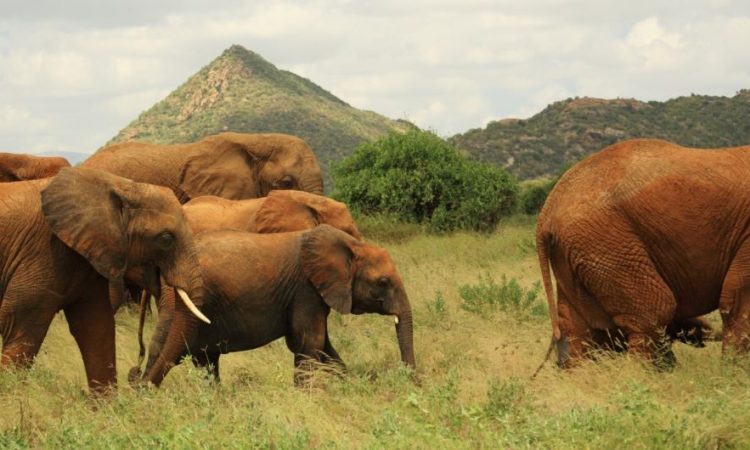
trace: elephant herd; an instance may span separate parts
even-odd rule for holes
[[[397,270],[387,251],[364,241],[345,204],[323,196],[323,179],[315,155],[302,139],[284,134],[220,133],[191,144],[167,145],[127,142],[106,146],[75,169],[59,159],[0,154],[0,225],[0,325],[3,366],[27,366],[33,362],[55,314],[62,309],[81,352],[90,389],[103,393],[116,384],[114,312],[127,295],[140,299],[139,364],[130,370],[130,383],[159,385],[172,367],[186,357],[218,378],[220,354],[257,348],[283,336],[299,370],[314,362],[344,365],[328,335],[327,318],[331,309],[343,314],[374,313],[393,316],[402,363],[415,368],[411,304]],[[635,353],[659,363],[675,363],[669,342],[676,339],[700,346],[711,328],[700,316],[719,308],[723,320],[723,352],[747,353],[750,343],[750,147],[715,150],[688,149],[660,140],[639,139],[618,143],[578,163],[559,180],[543,206],[537,224],[536,243],[559,365],[569,368],[599,347]],[[142,331],[149,299],[155,298],[159,314],[146,359]],[[295,383],[303,383],[304,372],[295,370]]]
[[[218,379],[219,354],[256,348],[284,336],[298,368],[314,361],[344,365],[329,338],[326,320],[331,308],[343,314],[375,313],[394,316],[402,361],[415,367],[411,307],[402,281],[387,251],[364,241],[345,205],[323,196],[323,178],[315,155],[303,140],[290,135],[221,133],[191,144],[163,145],[129,142],[107,146],[77,167],[40,157],[12,154],[0,160],[0,173],[15,173],[0,185],[0,325],[3,366],[29,366],[34,360],[55,314],[62,309],[81,352],[90,390],[104,393],[116,384],[114,312],[128,293],[141,299],[141,326],[149,297],[156,297],[159,313],[145,368],[131,368],[130,382],[160,384],[169,370],[188,354],[196,365],[207,366]],[[55,165],[47,171],[37,168]]]

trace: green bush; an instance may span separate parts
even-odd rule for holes
[[[534,214],[538,214],[545,202],[547,197],[552,189],[555,185],[556,179],[542,184],[529,184],[524,187],[519,196],[519,209],[521,213],[532,215]]]
[[[353,155],[332,166],[332,174],[336,188],[332,196],[348,204],[352,210],[369,215],[385,214],[407,222],[426,224],[431,231],[448,231],[461,229],[492,232],[500,219],[514,210],[518,187],[516,180],[503,169],[492,165],[469,160],[463,157],[456,148],[431,132],[413,130],[406,133],[392,133],[379,140],[362,144]]]
[[[479,282],[473,285],[466,284],[458,286],[459,295],[463,302],[461,306],[465,310],[485,316],[492,311],[498,310],[509,313],[519,320],[523,320],[530,316],[543,316],[546,311],[544,304],[540,301],[541,283],[537,281],[530,289],[524,289],[514,277],[509,280],[503,273],[500,285],[488,274],[481,276]]]

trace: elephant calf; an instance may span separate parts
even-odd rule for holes
[[[199,327],[197,334],[184,337],[187,347],[183,357],[189,352],[199,365],[212,365],[213,374],[218,377],[219,354],[257,348],[284,336],[288,347],[294,354],[295,368],[310,360],[322,362],[341,362],[340,357],[330,342],[327,329],[327,318],[331,308],[343,314],[372,312],[396,317],[396,331],[403,362],[411,367],[415,366],[411,307],[403,284],[391,259],[385,250],[362,242],[328,225],[321,225],[310,231],[268,234],[256,234],[231,230],[207,232],[196,236],[196,244],[206,289],[203,308],[213,324]],[[153,367],[167,336],[175,336],[169,329],[170,313],[160,314],[143,379],[158,386],[170,367]],[[131,380],[138,376],[140,367],[131,369]],[[301,381],[295,374],[295,383]]]

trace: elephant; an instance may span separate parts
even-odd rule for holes
[[[9,182],[31,180],[50,177],[55,175],[63,168],[72,166],[65,158],[54,156],[49,157],[37,156],[27,154],[5,153],[0,152],[0,182]]]
[[[180,336],[189,335],[195,330],[203,295],[203,285],[193,238],[179,203],[169,189],[135,182],[99,170],[79,168],[64,168],[54,178],[0,184],[0,330],[3,342],[2,366],[28,367],[33,362],[56,312],[64,311],[70,330],[81,352],[89,386],[93,393],[105,392],[116,385],[114,315],[110,304],[111,298],[122,296],[125,281],[159,293],[161,277],[177,290],[184,303],[176,304],[174,329]],[[168,336],[163,356],[171,361],[181,349],[181,344]]]
[[[324,223],[311,230],[269,234],[257,234],[234,230],[221,230],[202,233],[195,237],[206,290],[204,310],[213,323],[209,326],[200,325],[194,340],[187,338],[183,356],[190,354],[198,366],[211,366],[211,372],[218,381],[220,354],[257,348],[285,336],[287,346],[294,355],[294,364],[297,369],[311,361],[344,364],[329,340],[327,318],[331,308],[342,314],[376,313],[395,316],[397,338],[403,363],[414,369],[413,330],[411,306],[402,281],[388,253],[383,249],[363,242]],[[142,376],[139,367],[132,367],[130,374],[132,383],[148,382],[158,386],[170,368],[153,364],[162,355],[150,353],[146,368]],[[172,335],[174,331],[163,323],[170,320],[167,314],[160,314],[150,348],[159,350],[166,334]],[[295,385],[300,383],[298,371],[295,375]]]
[[[563,367],[573,366],[584,357],[596,331],[620,328],[627,337],[628,352],[643,356],[661,367],[670,367],[675,361],[670,349],[664,346],[664,329],[670,323],[720,310],[723,324],[722,351],[745,353],[749,349],[750,313],[750,191],[750,146],[721,149],[691,149],[662,140],[636,139],[617,143],[581,161],[564,174],[549,195],[539,215],[536,232],[536,243],[559,365]],[[550,268],[556,279],[557,299],[555,303]]]
[[[229,200],[213,196],[204,196],[193,199],[184,205],[183,209],[192,230],[195,234],[211,230],[234,229],[260,233],[270,233],[288,231],[298,231],[313,228],[321,223],[326,223],[347,233],[357,239],[362,238],[346,205],[327,197],[296,190],[276,190],[269,193],[267,197],[243,200]]]
[[[323,196],[295,190],[277,190],[260,199],[229,200],[213,196],[202,196],[192,200],[183,205],[183,211],[194,234],[217,230],[230,229],[260,233],[270,233],[296,231],[311,229],[321,223],[326,223],[358,239],[362,237],[345,204]],[[141,301],[138,337],[140,348],[139,362],[144,357],[145,349],[142,338],[148,299],[140,294]],[[165,295],[158,297],[157,307],[160,315],[165,307],[169,312],[174,306],[174,296],[165,288]],[[160,348],[152,347],[158,344],[153,341],[149,353],[153,355],[160,353]],[[161,327],[169,328],[170,323],[168,318],[159,322]],[[137,299],[139,294],[132,292],[130,298]]]
[[[136,181],[170,187],[182,204],[201,195],[212,195],[229,199],[242,199],[264,197],[273,189],[296,189],[319,194],[323,194],[323,180],[320,167],[312,150],[301,138],[283,134],[250,134],[227,132],[207,137],[197,142],[186,144],[163,145],[130,141],[113,144],[103,148],[83,162],[82,166],[104,170]]]

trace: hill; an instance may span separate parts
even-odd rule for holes
[[[225,131],[248,132],[281,132],[300,136],[310,144],[327,172],[328,163],[349,154],[363,141],[383,136],[392,130],[404,131],[414,126],[405,121],[389,119],[373,112],[356,109],[309,80],[287,71],[280,70],[257,54],[234,44],[165,98],[143,113],[114,137],[109,143],[130,139],[164,143],[181,143],[195,141],[207,135]]]
[[[506,119],[489,123],[484,129],[474,129],[448,139],[475,159],[503,165],[521,179],[527,179],[554,174],[563,167],[620,140],[639,137],[662,138],[687,146],[708,148],[750,144],[750,90],[744,89],[732,97],[693,95],[672,99],[665,102],[644,102],[633,99],[619,99],[573,98],[553,103],[539,113],[526,120]]]

